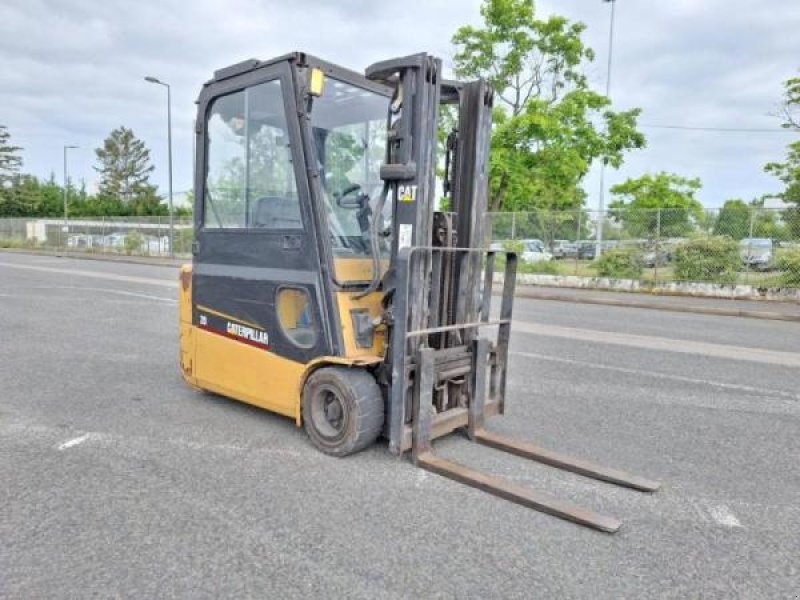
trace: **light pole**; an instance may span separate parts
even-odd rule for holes
[[[63,198],[64,220],[63,232],[68,232],[68,181],[67,158],[67,151],[70,149],[77,149],[78,145],[63,145],[63,179],[64,189]]]
[[[170,85],[152,76],[146,76],[145,81],[166,87],[167,93],[167,112],[168,146],[168,186],[169,202],[168,206],[169,214],[169,244],[170,256],[174,256],[174,222],[173,199],[172,149],[171,120],[171,90]]]
[[[602,160],[600,168],[600,180],[599,211],[596,237],[597,245],[595,254],[597,258],[602,255],[603,229],[604,220],[605,188],[604,184],[605,164]],[[606,97],[610,98],[612,71],[613,48],[615,17],[615,10],[616,0],[603,0],[604,3],[611,3],[611,9],[607,68],[606,91]]]

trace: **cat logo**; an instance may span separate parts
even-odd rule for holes
[[[412,203],[416,200],[417,192],[417,185],[400,185],[398,188],[398,197],[400,202],[408,203]]]

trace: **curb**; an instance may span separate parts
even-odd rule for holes
[[[587,297],[582,297],[570,295],[544,294],[527,289],[523,286],[516,288],[515,296],[520,297],[534,299],[609,306],[628,308],[637,308],[653,310],[722,316],[726,316],[795,322],[800,322],[800,314],[795,315],[777,312],[715,307],[709,307],[659,303],[653,303],[605,298]]]
[[[179,267],[188,262],[192,262],[190,258],[182,259],[147,257],[81,252],[9,248],[0,248],[0,252],[15,254],[46,256],[65,258],[111,262],[175,268]]]

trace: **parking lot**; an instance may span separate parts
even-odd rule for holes
[[[472,444],[456,434],[434,444],[441,454],[621,519],[624,527],[612,537],[515,505],[413,467],[408,461],[391,458],[381,445],[347,459],[333,459],[316,452],[292,421],[216,396],[192,391],[181,380],[177,363],[177,272],[174,268],[0,253],[0,552],[0,597],[210,597],[487,598],[796,598],[800,591],[800,323],[689,314],[519,298],[516,304],[506,416],[490,420],[489,428],[663,481],[663,490],[649,496],[562,472]]]

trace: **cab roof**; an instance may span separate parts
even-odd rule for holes
[[[251,58],[220,69],[215,71],[212,79],[206,82],[205,86],[265,67],[288,61],[299,67],[314,67],[323,70],[326,74],[336,77],[337,75],[342,78],[357,82],[368,87],[380,88],[381,90],[386,91],[385,87],[369,80],[362,73],[334,64],[302,51],[295,51],[266,60]]]

